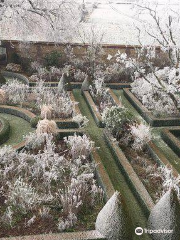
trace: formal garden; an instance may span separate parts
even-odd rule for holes
[[[89,44],[72,44],[68,42],[61,44],[59,39],[51,43],[27,41],[1,41],[6,54],[0,55],[0,109],[0,238],[6,240],[39,239],[115,240],[180,240],[180,234],[180,51],[178,30],[175,36],[173,26],[179,26],[179,16],[177,12],[165,8],[164,17],[158,18],[157,8],[145,1],[138,2],[136,8],[136,19],[147,11],[154,21],[157,31],[154,31],[144,20],[140,29],[137,25],[139,45],[104,46],[101,38],[98,42],[94,34]],[[61,6],[37,5],[31,1],[15,5],[10,1],[9,5],[0,0],[0,14],[6,12],[5,19],[11,19],[10,13],[15,9],[14,15],[19,20],[19,16],[29,19],[29,13],[37,13],[37,23],[39,17],[45,19],[51,39],[59,35],[64,25],[72,35],[80,8],[75,3],[76,12],[71,23],[68,11],[68,18],[61,26],[57,25],[67,16]],[[146,44],[145,33],[154,40],[152,44]],[[54,35],[50,34],[50,27],[52,27]],[[73,28],[68,28],[69,23]],[[5,20],[0,18],[0,22]]]

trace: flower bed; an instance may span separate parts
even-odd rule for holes
[[[59,127],[66,128],[74,128],[79,127],[79,122],[76,121],[77,116],[81,115],[79,110],[78,103],[76,102],[72,91],[65,91],[59,92],[57,88],[49,88],[44,85],[44,82],[39,82],[35,87],[30,89],[27,85],[18,83],[17,79],[10,82],[2,86],[1,93],[2,97],[1,104],[1,111],[15,115],[23,118],[30,122],[32,119],[32,126],[35,127],[37,122],[40,118],[50,118],[54,119]],[[7,107],[3,106],[7,103]],[[49,116],[45,116],[46,113]]]
[[[154,117],[152,113],[152,111],[150,111],[144,106],[143,105],[136,97],[131,91],[130,89],[123,89],[124,93],[125,96],[136,109],[147,122],[148,123],[152,126],[154,127],[169,126],[178,126],[180,123],[180,117]]]
[[[129,181],[133,191],[138,198],[142,204],[147,215],[148,216],[156,201],[160,198],[163,193],[164,168],[164,167],[158,169],[158,167],[163,166],[169,167],[170,170],[172,166],[162,154],[159,154],[158,150],[152,142],[148,144],[146,149],[142,154],[138,153],[138,158],[134,150],[132,153],[132,149],[121,149],[117,141],[109,134],[107,130],[105,130],[104,133],[105,138],[119,166],[123,171],[128,181]],[[175,178],[179,177],[177,171],[173,169],[173,171],[169,172]],[[140,162],[142,156],[146,161],[146,165],[144,162]]]
[[[34,134],[30,134],[27,138],[25,147],[18,152],[6,147],[1,150],[1,178],[4,173],[1,183],[4,187],[2,193],[0,210],[2,218],[1,231],[0,236],[3,237],[11,235],[23,235],[44,233],[61,231],[66,229],[77,230],[75,231],[93,229],[95,218],[102,205],[102,190],[97,186],[94,176],[100,176],[100,182],[106,185],[107,195],[108,199],[114,190],[107,174],[101,165],[96,170],[93,159],[96,163],[100,163],[96,153],[93,152],[93,144],[86,135],[79,136],[75,135],[63,139],[59,138],[55,138],[51,135],[44,135],[38,136]],[[3,164],[5,163],[12,167],[5,174]],[[19,146],[21,149],[23,144]],[[95,235],[93,239],[97,239]],[[85,231],[84,236],[87,236]],[[15,172],[12,170],[16,168]]]

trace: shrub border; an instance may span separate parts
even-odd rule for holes
[[[105,83],[107,87],[110,87],[112,89],[117,89],[130,88],[130,84],[132,83],[125,83],[121,82],[123,83]],[[81,89],[82,82],[71,82],[71,85],[73,89]],[[45,84],[50,86],[52,87],[56,87],[58,86],[58,82],[45,82]],[[34,87],[36,83],[37,82],[29,82],[29,86],[32,87]]]
[[[30,122],[32,119],[38,117],[35,114],[26,109],[14,106],[6,105],[0,105],[0,112],[14,115],[20,117],[24,119],[30,123]],[[80,127],[77,125],[79,124],[74,121],[73,122],[73,118],[69,118],[65,119],[53,119],[55,120],[58,127],[61,128],[76,128]],[[73,91],[68,91],[70,98],[73,101],[75,101],[75,98],[73,94]],[[75,105],[75,112],[76,114],[80,114],[81,113],[78,105]]]
[[[130,90],[129,88],[124,88],[123,91],[124,95],[130,102],[141,115],[146,121],[148,123],[152,126],[154,127],[171,126],[179,126],[180,124],[180,118],[157,118],[153,116],[151,111],[150,111],[144,106],[143,105],[137,98]]]
[[[0,117],[0,121],[2,125],[0,129],[0,144],[2,144],[6,142],[9,138],[10,130],[10,125],[8,120],[2,117]]]
[[[95,103],[90,93],[88,92],[90,91],[82,91],[82,94],[88,106],[95,121],[98,127],[102,128],[104,127],[104,123],[103,125],[101,114],[98,111]],[[116,106],[121,105],[121,104],[118,98],[111,89],[108,89],[108,91],[113,101]]]
[[[47,234],[24,236],[16,237],[2,238],[5,240],[32,240],[30,239],[39,240],[49,240],[53,239],[56,240],[60,239],[65,240],[76,240],[74,239],[81,240],[105,240],[107,239],[98,232],[99,231],[93,230],[91,231],[78,232],[68,233],[63,233]],[[95,176],[99,185],[102,187],[105,192],[105,199],[106,201],[114,194],[115,190],[109,177],[109,176],[106,171],[99,155],[96,149],[91,153],[91,155],[90,156],[97,166],[96,169]],[[59,129],[58,132],[60,138],[62,138],[66,136],[72,135],[76,132],[78,134],[83,134],[83,131],[76,129]],[[24,146],[25,142],[23,140],[22,142],[12,147],[18,151],[22,149]]]

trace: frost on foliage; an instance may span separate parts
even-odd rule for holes
[[[68,77],[67,74],[63,73],[63,74],[58,84],[58,92],[61,93],[65,91],[69,91],[72,90],[70,82]]]
[[[73,114],[75,110],[75,103],[70,99],[69,94],[63,91],[62,93],[59,93],[57,90],[48,88],[45,86],[45,82],[41,80],[40,81],[36,83],[36,85],[33,90],[33,94],[35,95],[35,103],[37,108],[40,109],[44,105],[51,106],[53,110],[53,117],[56,118],[64,118],[71,117]]]
[[[72,157],[74,159],[78,158],[80,155],[86,157],[88,156],[93,149],[94,147],[94,142],[89,139],[86,135],[80,136],[79,136],[75,134],[74,136],[65,137],[64,140],[67,144],[69,146]]]
[[[73,121],[77,123],[79,127],[83,127],[87,126],[89,121],[86,116],[82,116],[82,114],[78,114],[73,117]]]
[[[171,233],[166,233],[160,234],[162,233],[154,234],[152,235],[154,240],[166,240],[164,239],[173,240],[178,240],[180,235],[180,204],[175,191],[173,189],[169,189],[171,190],[167,191],[151,211],[148,221],[149,229],[155,230],[160,229],[173,230],[173,232]]]
[[[93,149],[93,144],[88,137],[84,135],[79,137],[75,135],[68,138],[61,146],[57,144],[57,139],[51,134],[44,133],[42,134],[30,133],[26,138],[25,148],[18,152],[11,147],[5,146],[0,149],[0,180],[1,184],[0,193],[5,199],[4,205],[4,210],[0,218],[0,224],[6,223],[12,227],[14,227],[16,215],[21,216],[27,213],[29,217],[25,219],[24,225],[30,225],[35,222],[40,218],[48,218],[50,217],[54,219],[54,215],[51,211],[51,206],[58,206],[61,210],[59,211],[57,227],[61,231],[69,228],[75,225],[78,219],[79,214],[83,208],[93,207],[98,202],[102,202],[103,196],[103,191],[97,184],[94,178],[95,167],[94,163],[90,161],[89,155]]]
[[[13,80],[8,82],[2,86],[2,90],[6,93],[7,99],[10,103],[21,104],[26,100],[29,89],[29,86],[20,82],[16,79]]]
[[[128,223],[128,218],[125,211],[123,204],[121,200],[120,193],[116,191],[112,197],[111,197],[103,208],[99,213],[97,217],[95,227],[96,225],[96,230],[98,231],[109,240],[127,240],[131,239],[130,234],[131,231],[128,231],[127,226],[131,225],[130,220]]]
[[[6,70],[16,72],[21,72],[22,70],[21,65],[13,63],[9,63],[8,65],[7,63]]]
[[[56,135],[57,133],[57,129],[58,129],[55,121],[46,119],[42,120],[41,120],[38,122],[36,131],[37,135],[42,135],[40,134],[46,133]]]
[[[117,106],[112,106],[111,108],[107,108],[103,111],[102,118],[103,122],[105,123],[106,127],[113,130],[114,131],[120,131],[124,123],[130,121],[132,117],[131,113],[126,108]]]
[[[139,150],[137,149],[142,149],[145,145],[145,144],[149,142],[152,138],[150,127],[142,123],[138,125],[132,125],[131,128],[131,133],[134,139],[134,142],[132,146],[133,148]]]
[[[168,67],[165,67],[165,68],[158,70],[154,73],[150,73],[145,76],[146,77],[141,77],[137,75],[135,81],[131,84],[132,88],[132,92],[140,99],[144,106],[146,106],[149,110],[153,110],[154,114],[167,115],[173,114],[177,114],[177,107],[175,103],[176,101],[178,105],[180,102],[180,98],[178,94],[176,93],[180,90],[179,83],[180,80],[179,75],[179,69],[172,68]]]

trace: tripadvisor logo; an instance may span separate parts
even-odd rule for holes
[[[143,233],[143,229],[141,227],[137,227],[135,230],[136,235],[142,235]]]
[[[139,227],[138,226],[135,230],[135,234],[138,235],[142,235],[143,233],[154,234],[159,234],[161,233],[168,234],[166,233],[171,234],[173,233],[173,230],[161,229],[154,230],[146,229],[146,227],[143,231],[143,228]]]

